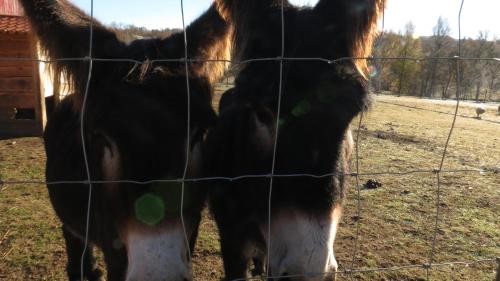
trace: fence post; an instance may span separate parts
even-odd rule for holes
[[[500,281],[500,257],[498,257],[496,258],[497,264],[496,279],[494,280],[499,281]]]

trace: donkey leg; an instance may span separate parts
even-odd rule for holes
[[[225,280],[231,280],[238,279],[247,278],[251,277],[248,271],[248,266],[250,257],[246,254],[247,239],[241,235],[236,235],[240,232],[235,232],[231,229],[221,229],[220,232],[221,240],[220,238],[221,247],[221,251],[224,265],[225,275]]]
[[[124,244],[117,238],[105,237],[107,238],[103,239],[101,247],[103,252],[107,270],[107,281],[121,281],[125,280],[127,269],[128,264],[127,253]]]
[[[74,281],[81,280],[81,262],[82,254],[84,250],[84,242],[80,238],[76,237],[63,227],[62,229],[64,238],[66,243],[66,249],[68,261],[66,270],[70,281]],[[87,247],[83,262],[83,275],[84,279],[88,279],[90,281],[96,281],[101,279],[102,275],[102,271],[98,268],[93,254],[93,250],[91,246]]]
[[[201,216],[198,216],[195,223],[196,225],[189,239],[189,244],[190,254],[193,255],[195,246],[196,246],[196,242],[198,237],[199,231],[199,227],[201,219]],[[192,262],[191,260],[190,262]]]
[[[252,274],[254,277],[263,275],[266,271],[266,265],[267,259],[266,254],[264,251],[258,250],[257,249],[252,258],[252,259],[254,266],[252,270]]]

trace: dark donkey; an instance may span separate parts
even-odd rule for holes
[[[238,177],[246,175],[265,175],[271,172],[275,141],[277,137],[275,175],[296,175],[292,177],[275,177],[271,197],[271,226],[268,225],[268,202],[270,187],[270,177],[248,177],[231,181],[222,180],[211,183],[209,194],[211,205],[220,233],[226,279],[247,278],[252,257],[256,267],[263,263],[262,256],[268,252],[268,276],[275,276],[279,280],[333,280],[337,266],[333,249],[334,240],[347,187],[344,174],[348,173],[352,141],[349,125],[355,116],[367,108],[369,101],[366,77],[366,61],[346,58],[332,63],[315,60],[284,60],[281,108],[278,131],[276,128],[280,79],[280,62],[276,60],[251,62],[241,66],[234,88],[224,94],[220,104],[220,116],[216,127],[208,133],[205,147],[208,176],[225,177]],[[365,57],[369,55],[376,22],[383,5],[384,0],[320,0],[316,7],[299,9],[284,1],[285,58],[324,58],[332,60],[347,57]],[[274,58],[282,56],[282,35],[281,0],[226,0],[225,14],[232,19],[235,28],[234,39],[235,59],[242,60],[257,58]]]
[[[186,185],[183,206],[184,230],[181,220],[181,184],[177,182],[168,183],[152,182],[145,184],[126,182],[106,183],[101,181],[142,181],[178,179],[183,177],[186,160],[186,149],[190,149],[188,177],[196,177],[201,166],[200,143],[207,128],[215,122],[215,114],[211,107],[212,84],[223,74],[225,65],[221,62],[195,62],[188,64],[191,106],[190,142],[187,142],[187,101],[186,70],[184,62],[150,62],[162,58],[176,59],[184,57],[184,36],[182,32],[163,39],[138,40],[128,44],[120,42],[115,34],[93,20],[93,57],[101,59],[131,59],[147,62],[143,64],[96,60],[93,64],[85,114],[84,135],[92,181],[102,182],[93,184],[90,212],[89,246],[83,261],[84,273],[80,272],[81,256],[84,248],[89,190],[88,184],[61,183],[48,185],[51,202],[62,223],[68,258],[67,272],[70,280],[80,280],[80,273],[88,280],[98,280],[101,274],[95,265],[92,249],[94,244],[103,250],[109,280],[191,280],[191,275],[187,239],[193,249],[206,192],[194,185]],[[47,156],[46,176],[47,182],[68,181],[83,181],[87,179],[80,132],[82,107],[89,66],[89,61],[57,61],[55,73],[64,73],[72,83],[74,93],[64,100],[49,119],[45,134],[45,144]],[[43,47],[51,59],[88,57],[90,18],[66,0],[21,0],[22,4]],[[219,14],[215,4],[187,28],[188,57],[202,59],[228,59],[231,28]]]

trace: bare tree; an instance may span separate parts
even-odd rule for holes
[[[457,56],[457,40],[450,36],[450,28],[446,19],[439,18],[433,30],[433,36],[414,38],[415,27],[410,21],[405,27],[404,31],[398,33],[386,32],[374,42],[374,55],[378,59],[371,61],[375,69],[373,77],[373,86],[376,92],[391,91],[398,95],[411,95],[425,97],[433,97],[440,96],[444,99],[450,98],[454,92],[455,83],[453,81],[459,80],[461,88],[461,98],[480,100],[500,100],[500,64],[493,60],[448,60],[430,59],[419,63],[414,60],[393,59],[382,59],[386,57],[406,57],[413,58],[422,56],[431,58],[450,57]],[[461,56],[465,58],[485,58],[500,57],[500,39],[489,40],[487,31],[482,31],[476,39],[466,38],[462,39],[462,51]],[[457,77],[457,64],[461,66]]]
[[[426,62],[422,68],[422,80],[420,92],[421,96],[434,97],[437,84],[443,81],[450,81],[451,77],[450,78],[451,72],[448,76],[447,79],[440,76],[448,72],[443,70],[443,66],[442,62],[433,59]],[[430,46],[426,53],[427,56],[432,57],[442,57],[447,55],[447,48],[451,42],[449,35],[451,30],[447,20],[439,17],[436,25],[433,29],[433,35],[430,39]],[[447,93],[447,89],[443,91]]]
[[[376,75],[371,79],[375,79],[373,84],[376,92],[379,93],[384,90],[387,91],[391,90],[391,84],[395,79],[391,70],[393,62],[392,60],[385,60],[380,58],[394,57],[399,55],[398,51],[401,47],[400,35],[393,32],[385,32],[382,34],[375,40],[374,44],[374,48],[373,55],[378,58],[372,62],[373,66],[376,70]]]
[[[487,87],[485,93],[484,99],[488,101],[494,98],[498,99],[500,97],[496,97],[496,93],[500,90],[500,82],[497,80],[500,76],[500,64],[496,61],[487,61],[485,65],[485,78],[487,83]],[[500,57],[500,39],[494,39],[491,43],[487,51],[486,56],[491,58],[494,57]]]
[[[396,92],[400,95],[405,94],[409,95],[413,95],[416,88],[415,81],[417,81],[416,77],[418,77],[419,73],[419,66],[416,61],[411,61],[404,59],[400,60],[396,60],[392,65],[393,70],[397,75],[397,81]],[[408,22],[405,27],[404,35],[401,35],[401,39],[400,48],[398,54],[402,57],[416,57],[420,56],[420,43],[419,39],[414,38],[415,25],[412,22]]]

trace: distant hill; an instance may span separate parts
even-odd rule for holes
[[[110,27],[117,35],[120,40],[124,42],[128,43],[134,40],[148,38],[165,38],[169,36],[174,33],[182,31],[181,29],[169,29],[169,28],[157,30],[157,29],[150,30],[143,27],[139,27],[132,25],[126,25],[113,23]]]

